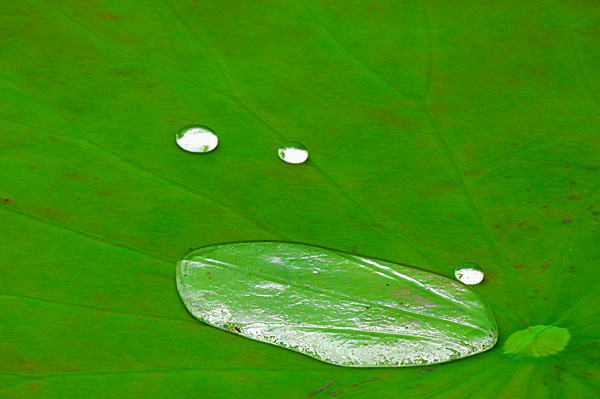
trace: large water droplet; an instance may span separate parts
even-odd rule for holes
[[[300,352],[326,362],[351,367],[384,367],[411,366],[444,362],[476,354],[490,348],[496,343],[498,336],[493,314],[475,293],[451,279],[407,266],[323,248],[294,243],[261,241],[214,245],[193,250],[178,263],[176,275],[178,291],[187,309],[199,320],[232,333]]]
[[[201,126],[188,126],[179,131],[176,136],[176,142],[179,147],[187,151],[197,153],[205,153],[214,150],[218,144],[218,137],[208,128]]]
[[[279,148],[278,152],[279,158],[288,163],[297,164],[302,163],[306,161],[308,157],[308,151],[306,147],[302,144],[298,142],[290,142],[283,145]]]
[[[484,277],[484,273],[478,265],[474,263],[467,262],[457,267],[455,271],[455,276],[458,280],[464,284],[469,285],[473,285],[478,284],[482,281]]]

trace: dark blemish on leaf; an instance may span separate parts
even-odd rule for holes
[[[7,202],[11,202],[12,200],[8,198],[5,198],[4,201]]]
[[[421,384],[413,384],[415,385],[411,385],[406,388],[410,388],[409,389],[415,388],[421,386]]]
[[[533,202],[529,201],[526,201],[527,204],[531,204]]]
[[[77,200],[80,200],[82,198],[77,198]]]
[[[542,205],[541,208],[546,208],[549,206],[545,205]]]
[[[206,273],[208,278],[208,279],[212,279],[211,272],[210,271]]]
[[[530,222],[530,220],[526,220],[518,224],[518,227],[520,227]]]
[[[319,392],[323,391],[325,389],[330,385],[336,381],[335,379],[330,381],[326,384],[312,393],[308,395],[310,397],[314,395]]]
[[[434,371],[434,369],[425,369],[423,370],[422,370],[416,374],[420,375]],[[491,334],[490,335],[491,337]]]
[[[600,214],[600,211],[592,211],[592,215],[594,215],[595,216]]]
[[[98,180],[98,177],[94,177],[94,180]]]
[[[114,20],[118,19],[118,17],[110,14],[103,14],[102,13],[101,18],[105,19],[109,19]]]
[[[517,142],[512,143],[513,146],[516,146],[520,144]]]
[[[576,195],[573,195],[568,198],[571,200],[580,200],[580,196]]]
[[[367,382],[372,381],[377,379],[377,377],[373,377],[375,378],[372,378],[362,381],[359,382],[351,385],[351,387],[354,387]],[[398,341],[397,339],[396,341]]]
[[[521,269],[523,266],[522,264],[517,264],[513,265],[513,268]]]
[[[570,266],[569,267],[570,270],[575,270],[576,268],[577,267],[572,265]]]
[[[37,166],[28,166],[29,169],[37,169]]]
[[[496,225],[493,226],[496,228],[498,228],[500,226],[496,224]]]
[[[388,283],[386,283],[386,286],[390,286],[390,284]]]
[[[524,190],[529,192],[530,190],[531,189],[527,188]]]
[[[336,396],[340,393],[336,391],[337,392],[333,392],[328,395],[330,396]]]
[[[563,224],[567,224],[573,222],[569,219],[566,219],[562,221]]]
[[[550,266],[549,263],[545,264],[541,267],[546,269]]]
[[[241,329],[238,327],[233,327],[233,328],[236,332],[241,333]]]
[[[576,184],[576,181],[570,181],[570,184]]]

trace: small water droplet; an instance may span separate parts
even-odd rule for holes
[[[469,285],[473,285],[478,284],[484,279],[484,274],[480,267],[476,263],[467,262],[457,267],[455,271],[455,276],[458,280],[464,284]]]
[[[306,161],[308,157],[308,151],[306,147],[302,144],[298,142],[289,142],[279,147],[278,152],[279,158],[288,163],[297,164],[302,163]]]
[[[218,144],[218,138],[209,128],[201,126],[189,126],[181,129],[176,136],[176,142],[179,147],[189,152],[202,153],[210,152],[216,148]]]

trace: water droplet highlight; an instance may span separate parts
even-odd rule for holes
[[[288,163],[297,164],[302,163],[306,161],[308,157],[308,151],[306,147],[302,144],[298,142],[290,142],[281,146],[278,151],[279,158]]]
[[[455,271],[455,276],[458,280],[464,284],[469,285],[473,285],[478,284],[484,279],[484,274],[480,267],[476,263],[467,262],[457,267]]]
[[[181,129],[176,136],[176,142],[179,147],[188,152],[201,153],[209,152],[215,149],[218,144],[218,138],[209,128],[201,126],[189,126]]]

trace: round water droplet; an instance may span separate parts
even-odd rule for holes
[[[176,136],[176,142],[179,147],[187,151],[197,153],[205,153],[214,150],[218,144],[218,137],[208,128],[201,126],[188,126],[179,131]]]
[[[484,279],[484,274],[480,267],[477,264],[468,262],[461,265],[456,268],[455,272],[455,276],[458,280],[464,284],[469,285],[473,285],[478,284]]]
[[[304,145],[300,143],[296,142],[290,142],[283,145],[279,148],[278,152],[279,158],[288,163],[297,164],[302,163],[306,161],[308,157],[308,151]]]

